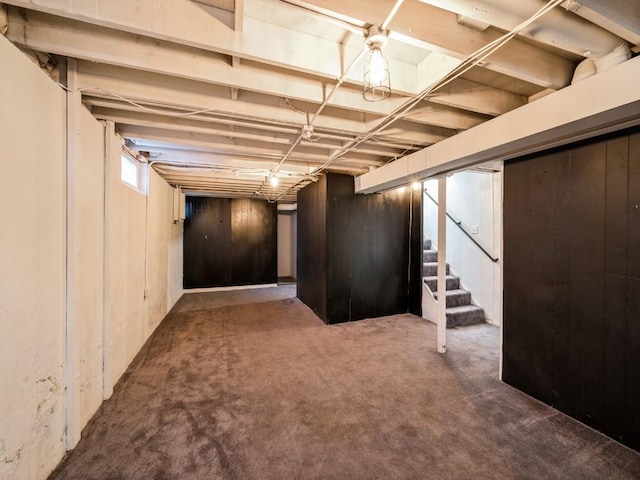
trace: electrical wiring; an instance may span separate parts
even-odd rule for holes
[[[338,158],[352,151],[362,143],[379,133],[404,116],[425,98],[436,90],[450,83],[471,69],[485,61],[487,58],[519,33],[552,9],[563,3],[563,0],[551,0],[533,15],[510,31],[469,55],[457,66],[439,80],[432,84],[416,96],[398,107],[375,127],[365,134],[354,139],[351,143],[335,154],[316,172],[319,173],[325,169]]]
[[[304,115],[308,118],[308,113],[299,109],[293,105],[289,99],[285,97],[282,97],[284,102],[290,109],[299,114]]]
[[[363,135],[357,137],[341,150],[335,153],[320,167],[314,171],[314,175],[320,175],[325,169],[339,158],[354,150],[361,144],[387,128],[405,115],[425,98],[436,90],[450,83],[471,69],[485,61],[488,57],[504,45],[510,40],[545,14],[565,1],[563,0],[551,0],[529,18],[504,35],[482,47],[466,57],[454,68],[440,79],[429,86],[420,93],[395,109],[376,126]],[[277,201],[290,191],[286,191],[274,201]],[[290,190],[298,186],[294,184]]]

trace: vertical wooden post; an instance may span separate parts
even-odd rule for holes
[[[437,313],[437,351],[440,353],[446,353],[446,176],[443,176],[438,179],[438,239],[437,246],[438,250],[437,283],[438,300]]]

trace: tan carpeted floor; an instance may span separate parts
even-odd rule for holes
[[[295,285],[266,289],[185,295],[160,326],[118,384],[112,398],[105,402],[87,427],[77,448],[67,457],[50,479],[182,479],[275,479],[640,479],[640,455],[498,381],[499,330],[489,324],[448,331],[449,351],[444,357],[435,352],[435,325],[408,314],[326,327],[295,295]]]

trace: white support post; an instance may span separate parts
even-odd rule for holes
[[[80,359],[80,347],[77,337],[77,331],[75,311],[75,272],[76,268],[75,253],[75,215],[76,205],[75,190],[77,185],[76,172],[76,166],[81,159],[80,118],[81,100],[81,94],[77,89],[77,63],[75,59],[69,58],[67,62],[67,111],[67,160],[66,169],[67,213],[66,292],[66,367],[65,371],[66,395],[66,450],[72,450],[80,440],[81,432],[81,409],[80,396],[81,392],[79,375]]]
[[[438,249],[437,284],[438,299],[437,314],[437,351],[440,353],[446,353],[446,176],[443,176],[438,179],[438,240],[437,245]]]

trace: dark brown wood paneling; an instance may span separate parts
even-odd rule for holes
[[[357,214],[357,210],[351,211],[356,202],[354,191],[354,179],[350,176],[330,173],[326,175],[327,181],[327,235],[326,239],[327,263],[326,267],[327,275],[327,315],[326,322],[333,323],[351,321],[352,291],[352,285],[351,270],[354,260],[352,253],[352,223]]]
[[[605,433],[616,436],[620,425],[625,424],[625,411],[618,406],[625,403],[625,350],[627,314],[627,298],[628,246],[627,242],[628,210],[629,138],[625,136],[606,142],[607,156],[606,162],[605,263],[604,293],[603,372],[603,391],[607,393],[603,397],[602,429]]]
[[[570,361],[571,320],[569,295],[571,254],[571,227],[573,218],[572,209],[573,202],[572,191],[571,156],[569,150],[557,152],[555,191],[549,193],[555,197],[553,230],[554,242],[552,252],[554,269],[553,273],[555,281],[554,288],[554,314],[552,320],[554,327],[554,333],[552,347],[553,380],[552,385],[552,404],[557,408],[570,414],[573,406],[570,400],[573,396],[572,391],[574,385],[571,378]]]
[[[576,407],[575,414],[579,420],[597,427],[602,415],[602,379],[603,350],[602,339],[603,335],[604,267],[606,148],[603,142],[579,146],[571,150],[572,200],[570,233],[571,243],[569,296],[570,332],[571,337],[569,357],[570,378],[574,385],[570,403]]]
[[[277,218],[276,205],[261,201],[245,199],[228,199],[188,196],[186,200],[186,215],[184,231],[184,288],[200,288],[277,283]]]
[[[205,197],[195,197],[187,196],[185,204],[185,212],[183,254],[184,269],[183,280],[184,288],[204,288],[218,286],[229,285],[231,281],[231,264],[229,260],[229,253],[231,249],[231,199],[212,199]]]
[[[640,282],[640,129],[614,134],[506,163],[504,191],[504,306],[503,380],[598,429],[636,449],[640,449]]]
[[[355,198],[351,222],[354,238],[351,248],[351,318],[355,320],[408,312],[409,235],[410,191],[389,191],[383,194],[359,195]]]
[[[504,318],[510,318],[509,322],[504,321],[503,334],[503,379],[517,388],[534,395],[535,387],[535,376],[529,373],[527,365],[531,363],[528,339],[530,335],[528,331],[531,326],[531,296],[524,292],[530,292],[530,276],[521,274],[528,271],[528,262],[530,251],[533,247],[529,241],[533,226],[529,220],[531,216],[531,178],[533,174],[533,164],[525,161],[512,162],[505,166],[504,175],[504,256]]]
[[[634,133],[629,140],[629,173],[628,184],[629,188],[628,201],[628,273],[627,322],[626,357],[625,362],[626,370],[625,387],[626,393],[625,410],[624,441],[640,451],[640,287],[640,133]]]
[[[422,233],[423,211],[423,193],[422,188],[412,189],[410,211],[411,216],[410,221],[411,226],[409,260],[410,267],[409,284],[408,312],[422,317],[422,274],[423,242]]]
[[[298,192],[297,199],[297,297],[317,314],[322,320],[327,321],[327,276],[326,205],[327,179],[324,175],[315,183],[310,184]]]
[[[277,283],[277,204],[247,199],[233,199],[231,206],[231,238],[232,242],[231,257],[232,270],[231,275],[231,285],[249,285],[254,284]]]
[[[328,323],[334,323],[406,312],[409,308],[408,284],[409,272],[409,219],[411,203],[410,191],[370,195],[354,195],[353,177],[335,174],[327,174],[318,183],[305,187],[298,195],[298,297]],[[421,248],[415,258],[421,269]],[[415,280],[420,286],[421,277],[416,275]]]

